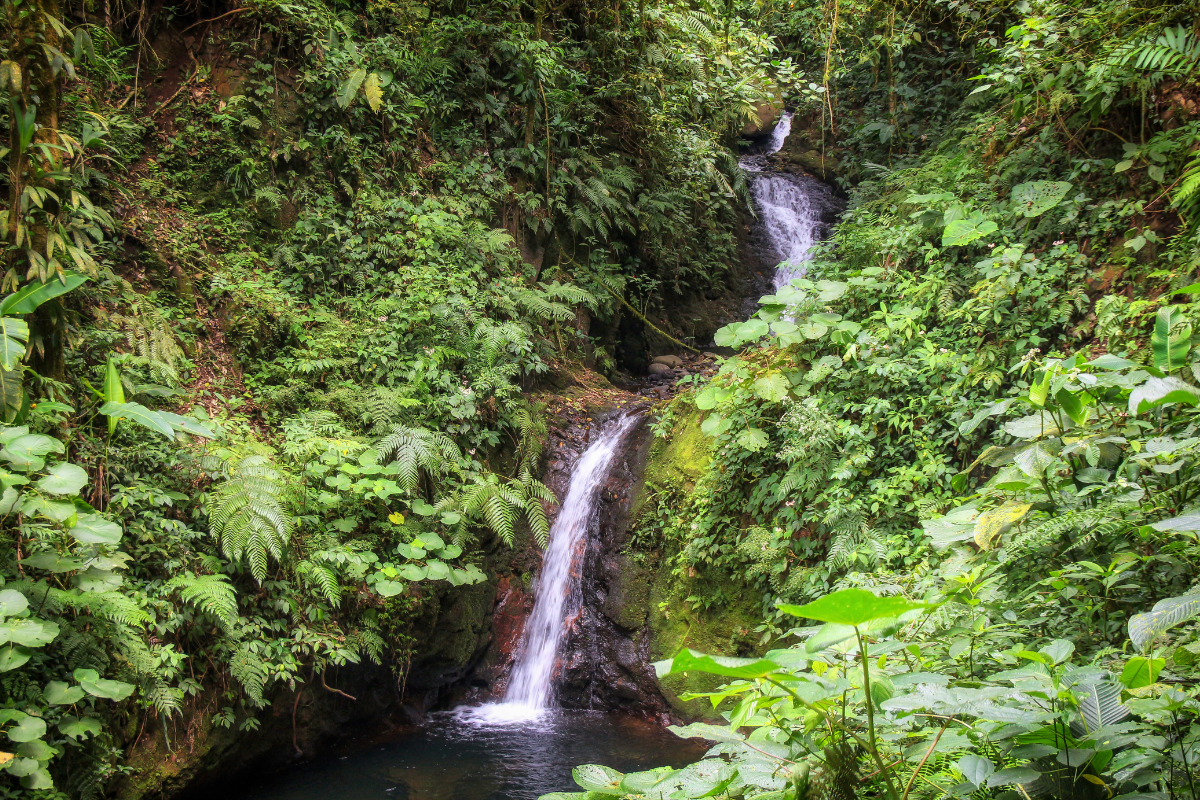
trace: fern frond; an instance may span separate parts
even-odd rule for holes
[[[177,591],[182,599],[212,616],[227,630],[232,630],[238,619],[237,593],[224,575],[205,575],[197,576],[189,571],[168,581],[162,588],[168,593]]]

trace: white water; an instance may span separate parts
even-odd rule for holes
[[[765,171],[766,162],[763,156],[778,152],[783,146],[791,130],[792,112],[784,112],[772,132],[771,138],[764,143],[759,153],[744,156],[740,162],[743,169],[751,174],[751,193],[774,257],[778,263],[773,280],[774,289],[778,290],[795,278],[805,275],[805,262],[811,259],[811,249],[821,240],[825,227],[822,214],[834,201],[829,187],[819,181],[790,174]]]
[[[556,663],[571,620],[580,608],[580,571],[582,551],[597,505],[599,488],[607,477],[622,440],[639,418],[630,414],[614,422],[581,454],[572,471],[566,497],[550,531],[548,545],[534,592],[534,608],[526,624],[504,701],[461,710],[459,719],[480,724],[513,724],[536,719],[553,706],[553,684]]]

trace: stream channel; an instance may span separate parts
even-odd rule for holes
[[[625,715],[558,707],[555,695],[556,670],[568,654],[563,652],[569,621],[577,618],[582,602],[580,587],[584,548],[597,521],[600,489],[622,455],[622,443],[639,422],[637,414],[611,418],[574,464],[561,510],[555,518],[534,592],[534,608],[526,623],[503,700],[429,715],[424,723],[348,744],[327,758],[243,784],[231,795],[240,800],[533,800],[548,792],[577,790],[570,773],[578,764],[601,763],[627,773],[665,765],[681,767],[700,758],[709,746],[705,741],[679,739],[656,723]],[[811,247],[828,233],[824,219],[838,203],[830,187],[811,177],[772,170],[768,157],[782,147],[790,130],[791,113],[784,113],[768,139],[740,160],[749,180],[759,224],[752,235],[763,259],[777,265],[774,282],[776,289],[803,272]]]

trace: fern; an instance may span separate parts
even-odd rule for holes
[[[255,707],[261,708],[266,705],[263,694],[267,679],[266,663],[252,650],[250,644],[244,644],[237,650],[230,662],[230,671],[233,676],[243,687],[247,696]]]
[[[228,480],[209,496],[210,531],[220,539],[223,553],[231,560],[247,562],[254,577],[260,583],[265,579],[269,554],[281,562],[291,534],[292,521],[281,503],[285,487],[282,476],[264,456],[254,455],[235,460],[228,468]]]
[[[1197,206],[1200,202],[1200,152],[1195,157],[1185,168],[1178,185],[1172,195],[1172,203],[1185,215],[1193,218],[1189,221],[1194,227],[1195,221],[1195,213]]]
[[[341,588],[336,574],[330,567],[315,563],[309,560],[305,560],[298,563],[296,567],[296,573],[305,583],[319,591],[331,604],[336,605],[340,602]]]
[[[237,592],[224,575],[205,575],[197,576],[189,571],[168,581],[163,587],[164,592],[178,592],[181,599],[215,618],[227,631],[232,630],[238,620]]]
[[[392,427],[390,434],[378,443],[380,460],[384,462],[390,461],[399,469],[398,484],[407,489],[417,488],[422,471],[431,476],[441,475],[456,470],[462,453],[450,437],[440,432],[418,427],[397,425]]]
[[[1180,25],[1166,29],[1153,40],[1144,40],[1140,43],[1130,44],[1122,48],[1118,55],[1117,62],[1123,64],[1132,63],[1135,68],[1149,72],[1178,75],[1190,74],[1200,63],[1200,42],[1191,31]]]

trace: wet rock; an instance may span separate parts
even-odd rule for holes
[[[671,367],[662,363],[652,363],[649,365],[648,372],[653,376],[659,376],[671,373]]]
[[[652,360],[652,364],[661,364],[671,368],[675,368],[680,366],[683,364],[683,360],[680,356],[671,354],[657,356]]]

